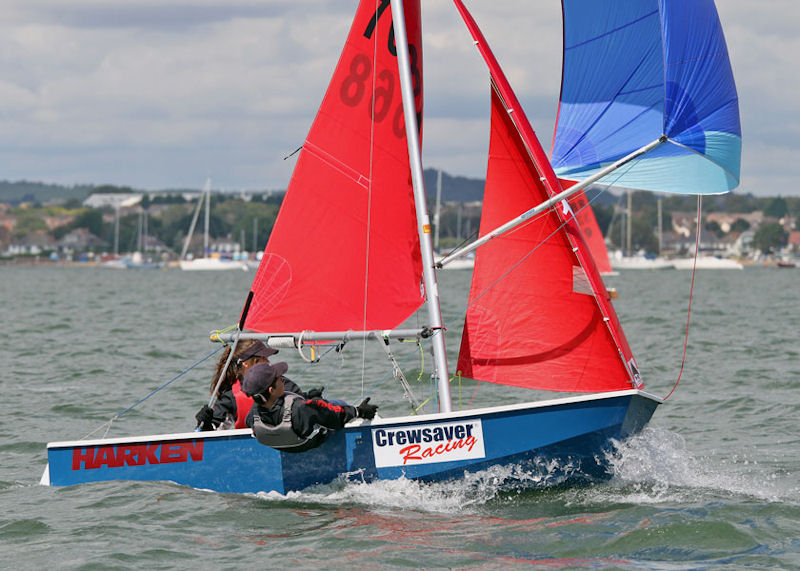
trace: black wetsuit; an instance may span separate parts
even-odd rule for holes
[[[222,424],[226,422],[226,419],[230,419],[235,423],[238,414],[236,399],[232,388],[221,392],[213,407],[213,418],[212,422],[215,429],[219,429]],[[299,386],[289,379],[284,378],[284,386],[286,391],[291,392],[306,397],[306,393],[301,390]],[[246,422],[248,427],[252,427],[252,419],[251,414],[248,414]],[[226,428],[233,428],[233,424],[231,426]]]
[[[346,423],[357,417],[356,407],[350,405],[333,403],[321,398],[308,399],[304,397],[293,400],[291,411],[291,428],[300,438],[308,438],[319,427],[336,430],[343,428]],[[257,414],[263,423],[269,426],[278,426],[283,420],[284,397],[280,397],[271,407],[267,408],[255,403],[248,417],[246,423],[248,427],[253,427],[253,415]],[[325,438],[314,439],[314,446],[309,446],[302,448],[305,450],[320,444]]]

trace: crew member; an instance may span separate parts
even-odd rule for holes
[[[195,415],[198,429],[203,431],[232,429],[232,428],[246,428],[246,418],[253,405],[253,399],[241,391],[241,380],[250,368],[261,363],[269,363],[269,358],[277,353],[277,350],[267,346],[259,340],[246,339],[237,343],[234,356],[225,372],[223,379],[216,393],[217,399],[212,408],[205,404]],[[214,392],[223,369],[228,361],[231,347],[227,347],[219,359],[211,380],[210,393]],[[308,397],[321,396],[324,388],[314,388],[305,393],[289,379],[284,380],[289,391]]]
[[[254,436],[263,444],[287,452],[302,452],[319,446],[325,439],[329,430],[342,429],[346,423],[355,418],[374,419],[378,406],[369,404],[369,396],[357,406],[328,401],[318,396],[310,398],[291,391],[284,376],[288,369],[288,365],[284,361],[273,364],[261,364],[254,366],[245,374],[242,384],[243,391],[255,401],[252,417],[248,416],[248,425],[253,428]]]

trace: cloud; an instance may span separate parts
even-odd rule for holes
[[[279,188],[287,185],[294,160],[282,160],[302,143],[330,78],[352,19],[355,0],[136,0],[3,0],[0,27],[0,176],[67,183],[106,182],[149,188],[201,186],[207,174],[224,187]],[[792,168],[766,156],[766,149],[782,158],[796,156],[799,125],[796,100],[798,90],[797,55],[800,51],[794,2],[773,0],[756,4],[743,0],[717,1],[731,54],[741,103],[744,137],[743,192],[772,193],[777,181],[786,181]],[[426,101],[424,163],[460,175],[483,177],[488,136],[488,73],[450,0],[423,0]],[[509,78],[545,148],[549,148],[560,88],[561,44],[560,2],[471,0],[467,3]]]
[[[69,28],[112,29],[121,28],[151,30],[155,29],[190,30],[196,27],[236,19],[253,19],[279,17],[298,5],[309,7],[311,3],[307,1],[294,2],[279,0],[261,1],[234,0],[222,3],[208,0],[166,0],[162,2],[149,0],[138,0],[134,2],[123,0],[72,0],[65,2],[58,0],[28,0],[23,2],[11,1],[4,19],[21,23],[32,21]]]
[[[222,11],[210,6],[176,33],[161,16],[179,13],[186,1],[169,6],[137,6],[138,18],[126,18],[133,8],[124,4],[102,14],[95,14],[96,3],[86,2],[70,7],[68,17],[45,10],[47,4],[40,2],[13,12],[15,22],[1,22],[0,59],[0,94],[3,104],[0,146],[14,150],[15,161],[7,151],[0,158],[6,176],[65,181],[65,165],[83,150],[87,157],[99,153],[121,167],[118,173],[105,169],[100,172],[114,182],[152,187],[190,184],[205,177],[181,163],[192,150],[199,156],[209,156],[208,149],[240,148],[243,156],[251,154],[248,147],[265,147],[270,138],[283,139],[286,149],[302,141],[333,64],[321,66],[313,51],[329,54],[338,50],[349,23],[324,11],[300,29],[291,23],[302,21],[303,1],[279,12],[280,17],[269,16],[277,7],[265,10],[244,5]],[[143,163],[148,149],[157,164],[165,152],[176,156],[175,172],[171,174],[162,169],[125,169],[123,155],[135,152]],[[314,89],[297,92],[295,74],[313,76]],[[265,186],[263,167],[259,177],[252,168],[241,169],[254,174],[241,184]],[[237,165],[232,153],[223,151],[221,168],[235,170]],[[18,161],[22,150],[48,159]],[[323,45],[327,31],[336,38],[337,47]],[[87,162],[82,181],[94,179],[93,168]],[[61,164],[57,173],[47,172],[46,164]],[[31,165],[38,165],[43,170],[30,172]],[[148,25],[153,19],[162,22],[157,26]]]

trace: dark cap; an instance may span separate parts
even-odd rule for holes
[[[242,391],[249,396],[265,393],[270,386],[272,385],[276,378],[286,373],[288,369],[288,364],[284,362],[273,363],[275,364],[263,363],[254,366],[247,371],[242,382]]]
[[[267,346],[262,341],[255,341],[255,343],[238,356],[238,361],[242,362],[253,357],[258,356],[267,358],[279,352],[277,350]]]

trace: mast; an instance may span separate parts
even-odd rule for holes
[[[625,254],[628,256],[632,256],[632,191],[628,189],[627,196],[627,202],[626,225],[626,250]]]
[[[662,199],[659,197],[657,200],[658,232],[658,255],[661,256],[663,247],[663,234],[662,211]]]
[[[200,210],[202,207],[203,201],[203,197],[202,195],[198,198],[198,202],[194,212],[193,216],[188,233],[185,239],[182,251],[180,257],[181,260],[185,259],[193,234],[199,215]]]
[[[142,253],[143,233],[143,217],[144,211],[140,210],[138,213],[137,239],[137,251]]]
[[[439,168],[437,176],[437,186],[436,203],[434,215],[434,219],[435,233],[433,246],[435,251],[437,251],[439,247],[440,229],[440,219],[442,180],[442,170]]]
[[[205,188],[206,194],[205,198],[206,200],[206,204],[204,222],[204,253],[203,257],[209,257],[209,234],[210,212],[210,193],[211,195],[210,179],[207,179]]]
[[[404,11],[402,0],[392,0],[391,4],[395,41],[399,72],[411,171],[422,259],[423,275],[429,324],[433,331],[432,342],[434,357],[434,374],[437,379],[440,412],[448,412],[452,410],[447,362],[437,280],[434,265],[434,260],[429,217],[427,208],[421,159],[418,127],[416,121],[413,88],[411,77]]]
[[[120,206],[117,202],[115,211],[114,232],[114,257],[118,259],[119,253],[119,228]]]

